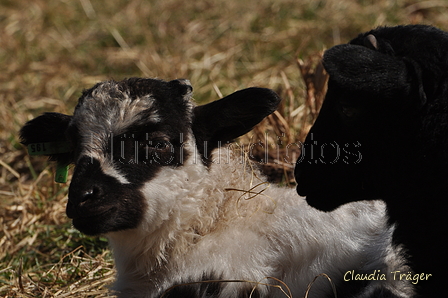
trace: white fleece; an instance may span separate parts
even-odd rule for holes
[[[114,253],[118,275],[114,288],[120,297],[160,297],[167,288],[180,283],[199,281],[208,274],[214,274],[221,280],[242,280],[273,284],[280,284],[271,278],[283,281],[290,289],[294,297],[303,297],[309,283],[319,274],[326,273],[340,289],[350,283],[343,281],[343,275],[348,271],[373,273],[375,269],[385,273],[405,268],[399,249],[392,246],[391,239],[393,228],[388,226],[385,205],[382,201],[364,201],[349,203],[332,212],[325,213],[310,207],[304,198],[298,196],[293,188],[280,187],[267,183],[261,174],[237,154],[226,148],[215,149],[215,162],[208,168],[196,160],[193,153],[183,166],[176,168],[165,168],[141,189],[147,201],[148,208],[144,223],[136,229],[110,233],[108,237]],[[238,297],[238,289],[255,287],[256,283],[225,282],[218,297]],[[319,278],[312,287],[308,297],[333,297],[330,283],[324,278]],[[278,288],[258,285],[257,289],[262,297],[287,297]],[[395,283],[389,279],[390,288],[399,290],[409,286],[407,282]]]

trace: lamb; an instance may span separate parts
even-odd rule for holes
[[[381,199],[386,202],[390,221],[398,223],[394,238],[407,249],[414,272],[432,273],[433,279],[418,284],[424,297],[446,296],[444,282],[445,277],[446,249],[441,235],[448,234],[445,211],[441,204],[448,196],[448,83],[447,75],[448,65],[448,33],[433,27],[421,25],[403,26],[378,28],[362,34],[347,44],[335,46],[324,53],[323,63],[329,75],[328,91],[319,116],[307,137],[295,169],[298,193],[306,197],[309,204],[323,211],[330,211],[348,202],[369,199]]]
[[[413,282],[395,274],[409,272],[400,247],[390,241],[395,226],[388,225],[384,202],[380,201],[353,202],[328,213],[311,208],[293,189],[269,185],[261,174],[230,141],[247,132],[276,109],[280,99],[272,90],[261,88],[244,89],[208,104],[197,106],[192,101],[192,88],[188,80],[163,81],[158,79],[131,78],[121,81],[102,82],[83,92],[72,116],[55,113],[46,113],[28,122],[21,130],[22,143],[29,146],[35,143],[68,142],[69,150],[49,156],[61,164],[75,163],[66,212],[76,228],[88,235],[105,235],[109,239],[118,273],[113,288],[118,297],[283,297],[287,294],[302,298],[313,279],[321,274],[327,274],[334,284],[339,297],[413,297]],[[325,278],[319,278],[313,283],[308,297],[334,297],[331,285]]]

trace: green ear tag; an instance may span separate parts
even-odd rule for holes
[[[48,142],[36,143],[32,143],[27,146],[29,155],[50,155],[57,154],[66,153],[70,152],[70,148],[68,143],[64,141],[58,141],[56,142]]]
[[[65,183],[67,182],[68,172],[69,167],[70,166],[58,163],[57,162],[57,166],[55,178],[55,182],[61,183]]]
[[[58,141],[54,142],[50,142],[32,143],[27,146],[28,152],[30,156],[39,155],[53,155],[58,154],[67,153],[71,151],[70,147],[68,143],[64,141]],[[66,183],[68,175],[68,165],[64,164],[60,164],[58,161],[57,165],[55,178],[55,182],[62,183]]]

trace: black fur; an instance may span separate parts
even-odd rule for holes
[[[199,298],[214,297],[218,297],[221,291],[222,286],[226,285],[220,282],[214,282],[220,279],[217,275],[213,274],[204,274],[202,279],[200,282],[194,281],[185,281],[178,284],[172,287],[166,291],[163,295],[164,298]]]
[[[445,274],[444,269],[447,260],[443,238],[448,233],[444,206],[448,191],[448,33],[429,26],[413,25],[380,28],[361,34],[348,44],[333,47],[325,53],[323,63],[330,76],[327,94],[319,116],[307,137],[295,170],[298,193],[307,197],[309,204],[319,209],[328,211],[350,201],[366,199],[384,199],[387,203],[391,222],[397,222],[396,241],[404,243],[410,254],[415,273],[428,273],[434,275],[427,281],[420,281],[418,285],[425,297],[436,297],[447,291],[443,287]],[[376,36],[376,44],[372,44],[370,35]]]
[[[248,132],[264,118],[275,111],[281,100],[276,93],[269,89],[261,88],[250,88],[238,91],[219,100],[205,105],[196,107],[194,111],[194,119],[192,128],[196,138],[198,149],[206,163],[209,162],[210,152],[221,144],[231,141],[240,136]]]
[[[44,113],[44,114],[29,121],[20,129],[20,142],[26,146],[32,143],[64,141],[66,140],[65,132],[72,117],[70,116],[58,113]],[[51,160],[58,161],[64,164],[68,164],[73,163],[73,152],[60,154],[49,156]]]
[[[223,288],[230,283],[233,283],[233,281],[219,281],[223,279],[216,276],[218,275],[212,274],[209,275],[205,274],[204,275],[201,282],[192,281],[190,282],[183,282],[170,288],[163,294],[163,298],[208,298],[219,297],[222,289]],[[259,298],[261,293],[255,288],[249,285],[248,286],[242,287],[239,294],[234,298]]]

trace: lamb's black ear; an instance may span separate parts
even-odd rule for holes
[[[372,50],[378,50],[378,42],[376,38],[373,34],[368,34],[363,40],[363,45]]]
[[[205,105],[199,106],[194,109],[193,130],[196,140],[199,152],[207,157],[211,151],[219,145],[219,141],[223,144],[236,138],[248,132],[257,124],[267,116],[275,111],[281,100],[279,96],[272,90],[263,88],[248,88],[231,94],[221,99]]]
[[[65,136],[65,132],[68,126],[72,116],[70,116],[58,113],[46,113],[27,122],[20,131],[20,142],[29,148],[30,154],[43,155],[49,156],[51,160],[55,160],[61,163],[67,164],[71,162],[71,158],[70,149]]]
[[[383,98],[404,95],[410,92],[411,85],[408,68],[404,60],[378,51],[373,49],[374,45],[367,47],[359,45],[343,44],[331,48],[325,52],[323,60],[324,67],[330,76],[330,81],[332,81],[345,90],[350,91],[361,92],[364,94],[370,94],[379,95]]]

